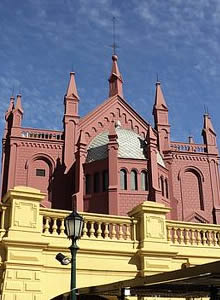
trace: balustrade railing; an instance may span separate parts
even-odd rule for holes
[[[172,244],[179,245],[184,246],[182,245],[199,246],[209,246],[220,247],[220,227],[215,225],[195,223],[182,222],[174,221],[168,221],[166,222],[167,226],[167,240]]]
[[[23,128],[22,133],[21,131],[21,136],[25,138],[41,139],[52,140],[57,140],[55,141],[63,140],[63,133],[59,131],[52,131],[44,130]]]
[[[107,240],[134,241],[136,240],[136,225],[137,221],[132,218],[126,217],[120,217],[104,215],[84,213],[81,213],[84,219],[84,223],[82,235],[82,238],[91,239]],[[42,234],[49,236],[65,236],[64,218],[72,212],[69,211],[53,210],[41,208],[40,213],[43,217],[43,221]]]
[[[170,146],[172,151],[184,152],[188,152],[205,153],[206,151],[206,146],[203,144],[193,144],[187,143],[175,142],[171,142]]]

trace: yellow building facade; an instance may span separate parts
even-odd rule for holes
[[[83,213],[84,221],[83,235],[79,243],[80,249],[77,254],[77,286],[82,287],[107,283],[135,277],[178,269],[184,266],[201,264],[214,261],[219,259],[220,237],[220,226],[203,224],[172,221],[166,219],[169,208],[157,203],[145,201],[130,212],[128,217]],[[3,199],[1,206],[0,231],[0,288],[2,300],[47,300],[69,290],[70,284],[70,266],[61,266],[55,258],[56,254],[61,252],[69,256],[69,249],[70,243],[64,232],[64,219],[71,211],[67,211],[41,208],[39,203],[44,199],[44,195],[38,190],[31,188],[18,186],[8,192]]]

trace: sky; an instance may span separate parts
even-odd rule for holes
[[[0,136],[5,125],[4,114],[8,107],[10,97],[14,89],[14,94],[22,93],[22,105],[24,110],[23,127],[29,127],[62,130],[63,104],[63,97],[66,91],[69,78],[69,72],[75,71],[78,91],[80,98],[80,115],[83,116],[105,100],[108,96],[108,80],[110,73],[112,61],[112,18],[116,17],[116,37],[118,62],[124,83],[124,96],[126,100],[144,119],[153,125],[152,110],[154,100],[156,79],[158,75],[169,110],[169,119],[171,126],[171,139],[177,141],[187,141],[190,134],[198,144],[202,142],[201,133],[203,123],[204,105],[208,108],[215,129],[220,138],[220,121],[219,117],[220,103],[220,0],[212,0],[98,0],[0,0],[0,9]]]

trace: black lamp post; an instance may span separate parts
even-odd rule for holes
[[[75,300],[77,299],[76,294],[75,287],[76,289],[76,255],[78,248],[76,241],[81,238],[82,231],[83,225],[83,218],[77,212],[73,211],[70,215],[65,218],[65,227],[68,238],[72,240],[72,245],[68,248],[70,249],[72,258],[71,263],[71,300]]]

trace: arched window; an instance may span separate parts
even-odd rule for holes
[[[163,197],[164,195],[164,180],[162,176],[160,178],[160,186],[162,194]]]
[[[108,183],[109,185],[108,180],[108,172],[106,169],[104,172],[103,170],[102,177],[102,190],[103,192],[107,191],[108,187]]]
[[[126,170],[122,169],[120,171],[120,186],[122,190],[127,190],[127,174]]]
[[[166,177],[165,182],[165,195],[167,199],[169,198],[168,185],[168,181]]]
[[[145,191],[149,190],[148,177],[148,173],[146,171],[142,171],[141,174],[141,189]]]
[[[100,190],[100,186],[99,173],[95,173],[94,176],[94,193],[98,193]]]
[[[85,186],[86,194],[90,194],[91,192],[91,177],[88,173],[85,177],[86,183],[85,181]]]
[[[131,190],[137,190],[138,188],[137,176],[137,172],[134,170],[132,170],[131,173]]]

